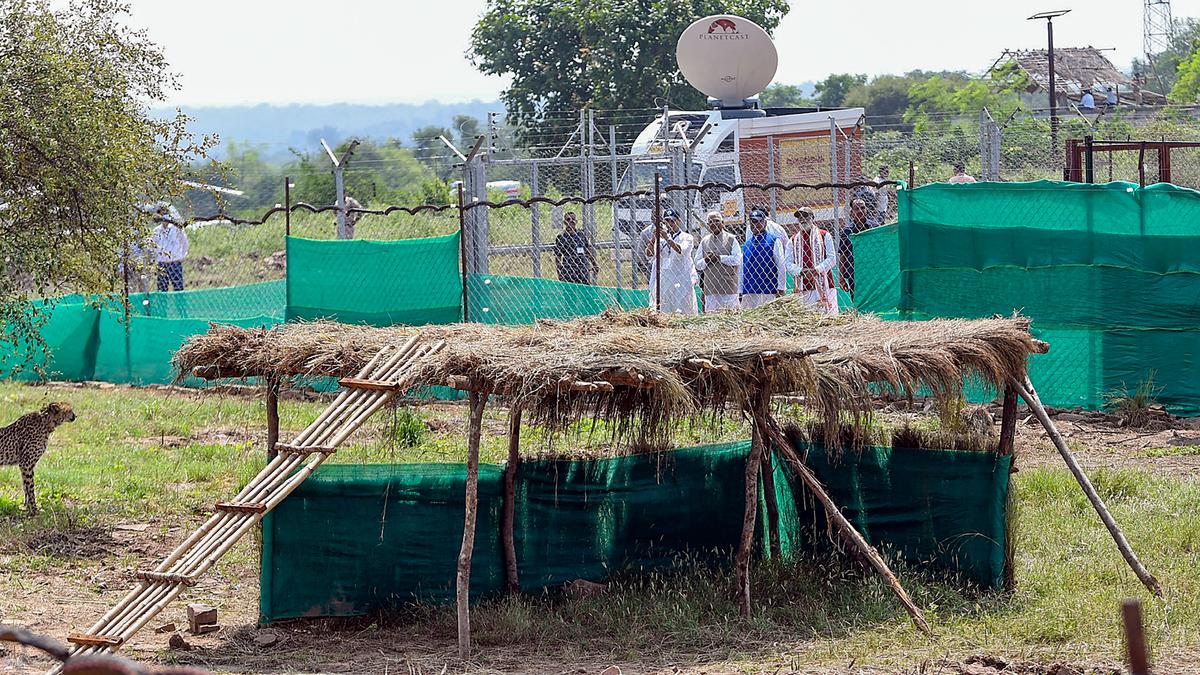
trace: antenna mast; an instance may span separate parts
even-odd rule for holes
[[[1146,80],[1150,76],[1154,76],[1159,82],[1159,88],[1163,89],[1163,83],[1157,72],[1155,65],[1156,55],[1170,49],[1174,31],[1174,25],[1170,0],[1144,0],[1144,25],[1143,48],[1145,59],[1150,68],[1150,73],[1145,74]]]

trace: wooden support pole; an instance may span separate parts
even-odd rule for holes
[[[1004,390],[1000,432],[997,452],[998,456],[1013,456],[1015,449],[1015,441],[1018,407],[1018,399],[1015,389],[1011,386],[1005,386]],[[1011,589],[1015,587],[1014,551],[1014,543],[1011,528],[1006,525],[1011,522],[1011,514],[1006,521],[1004,567],[1003,572],[1005,589]],[[1010,465],[1010,474],[1016,471],[1015,463]],[[1010,504],[1012,498],[1011,485],[1008,492]]]
[[[1037,395],[1026,374],[1022,381],[1012,380],[1011,383],[1016,391],[1027,403],[1047,432],[1049,437],[1110,533],[1123,557],[1144,585],[1158,597],[1162,597],[1163,593],[1161,586],[1155,577],[1142,565],[1116,522],[1053,423]]]
[[[280,384],[278,378],[272,377],[267,380],[266,406],[267,428],[267,454],[268,460],[273,460],[277,455],[276,445],[279,439],[279,412],[278,403]]]
[[[1151,672],[1143,625],[1141,603],[1136,599],[1129,599],[1122,602],[1122,614],[1127,661],[1129,668],[1130,675],[1151,675]]]
[[[506,577],[506,588],[510,594],[519,594],[520,587],[514,535],[515,523],[515,480],[521,459],[519,449],[522,409],[518,406],[513,406],[510,411],[508,447],[508,460],[505,468],[504,481],[504,499],[501,522],[501,537]]]
[[[469,395],[470,415],[468,429],[468,447],[464,526],[463,538],[457,564],[456,592],[457,610],[458,645],[459,657],[464,660],[469,659],[471,652],[471,644],[469,610],[469,585],[477,516],[479,455],[482,419],[487,400],[487,394],[473,390]]]
[[[778,561],[782,559],[782,552],[778,506],[773,473],[773,455],[771,443],[764,443],[761,465],[761,473],[766,509],[770,554],[773,560]]]
[[[876,549],[870,545],[845,517],[832,500],[811,471],[801,460],[768,411],[766,415],[762,416],[755,420],[756,424],[769,439],[774,442],[781,455],[789,464],[804,483],[806,488],[821,502],[831,523],[838,529],[842,537],[854,545],[885,580],[920,630],[928,635],[932,635],[932,631],[921,610],[917,607]]]
[[[763,439],[756,427],[752,434],[751,450],[747,460],[745,472],[745,488],[743,522],[741,538],[735,559],[738,584],[738,592],[740,613],[744,617],[749,617],[751,608],[749,564],[757,515],[758,493],[758,481],[763,451]]]
[[[1016,390],[1011,386],[1006,386],[1004,390],[1000,435],[997,454],[1001,456],[1011,456],[1014,452],[1018,402]]]

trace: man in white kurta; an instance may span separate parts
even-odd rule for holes
[[[649,280],[649,306],[663,312],[692,315],[699,314],[695,291],[696,273],[693,258],[694,238],[682,229],[678,214],[672,208],[663,209],[663,224],[645,250],[650,263]],[[661,261],[661,272],[657,267]],[[661,293],[658,287],[661,281]]]
[[[832,315],[838,313],[838,299],[832,271],[836,265],[836,247],[832,236],[826,231],[815,226],[813,212],[807,208],[801,208],[795,212],[799,229],[792,239],[791,252],[787,263],[788,272],[793,276],[794,292],[800,296],[805,304]]]
[[[749,222],[745,230],[745,241],[749,241],[753,234],[752,224],[758,221],[765,221],[765,231],[778,239],[783,247],[784,260],[790,259],[791,253],[789,249],[791,240],[789,235],[783,226],[769,218],[767,209],[759,205],[752,208],[749,214]],[[787,292],[787,271],[781,265],[777,272],[777,291],[782,294]]]
[[[701,282],[704,301],[704,309],[705,313],[723,310],[736,310],[740,308],[739,293],[740,269],[742,262],[742,248],[735,236],[725,231],[722,214],[714,211],[707,214],[706,221],[709,231],[701,240],[700,245],[696,247],[695,260],[696,271],[703,273]]]

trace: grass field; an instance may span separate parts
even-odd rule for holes
[[[515,653],[530,663],[641,664],[634,672],[676,664],[723,672],[870,666],[919,673],[921,665],[983,653],[1038,661],[1117,662],[1121,652],[1118,605],[1124,597],[1141,597],[1146,603],[1148,634],[1157,658],[1183,672],[1200,664],[1200,488],[1196,483],[1140,470],[1097,470],[1093,479],[1139,554],[1167,589],[1164,601],[1151,599],[1128,569],[1067,471],[1023,459],[1015,478],[1017,588],[1010,594],[977,593],[909,568],[899,574],[936,629],[933,640],[917,632],[881,582],[842,559],[805,560],[756,568],[753,579],[757,608],[749,620],[739,618],[729,570],[705,570],[647,577],[620,576],[607,593],[590,598],[526,598],[483,605],[472,616],[481,668],[509,670]],[[19,598],[0,593],[0,619],[20,622],[65,603],[76,593],[95,602],[97,574],[137,568],[147,557],[110,544],[82,553],[75,543],[124,522],[145,523],[174,543],[215,500],[234,493],[263,464],[263,404],[248,397],[115,388],[37,387],[0,382],[0,425],[51,400],[70,400],[80,419],[57,432],[37,474],[43,514],[27,519],[20,508],[20,480],[14,467],[0,468],[0,587],[24,589]],[[332,459],[341,462],[461,462],[464,450],[461,406],[441,405],[379,417]],[[396,623],[370,630],[396,659],[413,651],[435,664],[453,651],[454,616],[448,609],[421,607]],[[275,672],[341,658],[330,637],[305,641],[275,661],[241,654],[222,661],[219,648],[204,657],[172,652],[168,658],[201,663],[217,670]],[[217,568],[220,579],[239,579],[234,591],[209,585],[209,593],[226,593],[250,624],[256,599],[257,552],[248,540]],[[319,401],[285,400],[280,407],[283,429],[301,430],[325,405]],[[504,413],[493,408],[485,421],[484,462],[499,462],[504,455]],[[746,431],[732,423],[722,428],[687,430],[683,443],[742,437]],[[144,658],[163,648],[166,636],[152,636],[132,649]],[[57,582],[62,598],[36,589]],[[366,640],[361,626],[343,640]]]

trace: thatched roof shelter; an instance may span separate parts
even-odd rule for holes
[[[594,416],[612,421],[618,434],[633,430],[639,445],[663,439],[675,421],[705,414],[742,413],[755,390],[802,396],[833,432],[841,423],[860,421],[880,386],[902,396],[922,390],[938,397],[959,397],[965,381],[973,379],[1001,388],[1007,381],[1024,375],[1028,354],[1046,350],[1029,332],[1029,321],[1021,317],[977,320],[885,321],[869,315],[824,316],[787,297],[752,311],[685,317],[655,314],[647,310],[607,313],[563,322],[543,321],[521,327],[472,323],[419,327],[372,328],[327,322],[293,323],[268,330],[218,326],[186,343],[174,359],[180,373],[211,377],[348,376],[362,367],[381,347],[407,339],[416,331],[427,341],[445,341],[445,347],[421,361],[416,378],[420,383],[489,392],[529,412],[537,423],[557,430],[582,417]]]

